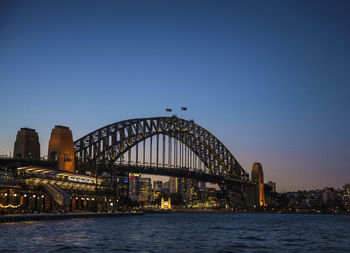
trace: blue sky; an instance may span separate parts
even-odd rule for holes
[[[348,160],[350,156],[350,70],[350,3],[346,1],[0,1],[0,154],[12,152],[17,129],[30,126],[38,131],[43,155],[47,154],[47,145],[51,129],[57,124],[70,126],[76,139],[107,124],[130,118],[165,115],[164,107],[170,107],[180,115],[180,106],[188,106],[188,111],[182,116],[192,119],[218,137],[249,172],[254,161],[262,162],[266,180],[276,181],[279,190],[313,189],[328,186],[340,187],[350,182],[350,168]]]

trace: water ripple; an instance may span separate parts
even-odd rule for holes
[[[350,252],[349,238],[350,227],[343,224],[350,224],[350,216],[336,215],[300,215],[264,214],[176,214],[167,215],[149,215],[137,217],[127,217],[96,219],[65,220],[41,222],[29,222],[5,224],[0,224],[0,252],[137,252],[251,252],[294,252],[298,251],[313,252]]]

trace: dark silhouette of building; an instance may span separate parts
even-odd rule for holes
[[[16,140],[14,146],[14,152],[13,154],[14,158],[25,159],[35,159],[39,160],[40,158],[40,145],[38,136],[37,132],[33,129],[27,128],[21,128],[18,132],[16,138]]]
[[[72,134],[71,130],[67,127],[63,126],[55,126],[51,133],[51,136],[49,142],[49,146],[48,151],[49,159],[53,161],[58,161],[58,166],[59,170],[62,170],[71,172],[75,172],[75,165],[74,146]]]

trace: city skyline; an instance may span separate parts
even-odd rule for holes
[[[244,3],[226,2],[215,3],[210,1],[200,2],[140,2],[136,5],[124,2],[107,2],[101,4],[88,1],[60,2],[34,1],[30,3],[2,1],[0,5],[0,76],[1,98],[0,154],[12,152],[17,131],[22,127],[33,128],[38,132],[42,156],[47,154],[50,132],[55,125],[66,125],[71,129],[75,140],[103,126],[126,119],[171,115],[164,111],[169,106],[180,118],[182,105],[188,107],[181,117],[193,120],[219,138],[249,174],[254,162],[260,162],[263,167],[265,181],[275,181],[279,191],[318,189],[328,186],[339,188],[350,182],[350,169],[347,160],[350,155],[350,123],[349,80],[350,74],[347,70],[350,50],[347,46],[350,42],[348,9],[350,4],[340,0],[334,4],[324,1],[310,1],[306,3],[249,1]]]

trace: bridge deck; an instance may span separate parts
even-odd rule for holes
[[[221,175],[217,175],[206,173],[203,171],[194,171],[187,168],[175,168],[159,167],[147,165],[141,165],[143,164],[138,165],[132,164],[133,165],[123,164],[115,165],[107,170],[103,170],[106,172],[113,172],[113,169],[117,173],[135,173],[146,174],[167,176],[176,177],[195,179],[201,181],[216,183],[222,183],[226,182],[235,183],[239,183],[239,184],[248,182],[239,178],[227,177]]]
[[[237,177],[232,177],[207,173],[203,171],[197,170],[189,170],[188,168],[182,167],[175,168],[171,167],[158,167],[153,165],[147,164],[133,164],[124,163],[120,164],[115,164],[111,167],[105,167],[99,171],[100,176],[104,172],[110,173],[114,172],[119,173],[135,173],[157,175],[176,177],[187,178],[203,181],[215,183],[226,183],[243,184],[247,184],[251,183],[248,179],[244,179]],[[13,159],[13,158],[0,158],[0,166],[20,167],[29,166],[37,166],[43,168],[57,168],[57,162],[55,162],[44,160]]]

